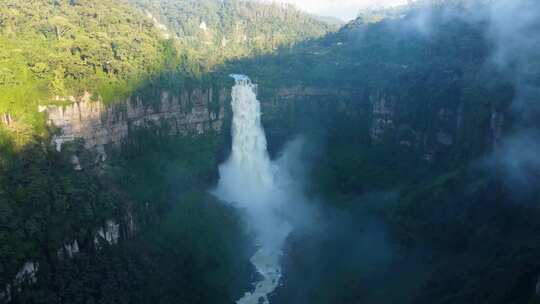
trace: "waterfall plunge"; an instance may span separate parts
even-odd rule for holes
[[[262,280],[255,283],[254,291],[245,294],[237,303],[242,304],[248,304],[269,303],[267,296],[277,288],[281,275],[281,269],[279,261],[282,254],[282,247],[292,228],[283,217],[284,207],[291,198],[285,186],[290,178],[286,172],[278,165],[271,162],[267,150],[267,143],[261,123],[261,117],[260,104],[256,96],[256,88],[246,76],[240,75],[230,75],[235,79],[236,83],[232,90],[232,108],[233,112],[232,133],[232,153],[228,161],[221,165],[219,169],[220,175],[219,183],[215,193],[219,198],[232,204],[246,211],[250,228],[254,230],[257,237],[258,250],[250,260],[262,276]]]

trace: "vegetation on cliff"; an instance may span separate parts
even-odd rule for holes
[[[164,64],[164,51],[168,45],[161,39],[152,22],[122,2],[114,1],[17,1],[13,0],[3,4],[0,8],[0,41],[3,46],[0,52],[1,77],[0,113],[8,114],[15,121],[38,128],[43,128],[42,118],[37,109],[39,104],[48,104],[53,100],[53,96],[58,96],[62,99],[70,95],[79,96],[84,91],[90,91],[105,98],[120,98],[128,94],[146,77],[159,72]]]
[[[0,113],[8,118],[1,127],[19,131],[17,137],[22,143],[36,133],[43,136],[43,117],[37,110],[39,104],[62,103],[69,96],[80,96],[85,91],[91,92],[94,99],[102,99],[106,102],[124,99],[132,95],[145,94],[161,89],[187,88],[186,78],[198,80],[214,66],[228,58],[235,58],[272,51],[283,45],[290,45],[297,41],[323,35],[331,28],[291,7],[235,1],[164,1],[158,2],[134,1],[136,6],[124,1],[89,1],[85,0],[69,1],[30,1],[8,0],[0,9],[0,42],[3,46],[0,52]],[[172,37],[160,27],[157,20],[145,15],[150,11],[161,17],[163,11],[165,20],[176,34]]]

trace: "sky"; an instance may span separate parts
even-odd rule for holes
[[[376,6],[386,6],[406,3],[406,0],[281,0],[281,1],[294,4],[301,9],[307,12],[323,16],[329,16],[336,17],[345,21],[348,21],[355,18],[358,12],[361,8]]]

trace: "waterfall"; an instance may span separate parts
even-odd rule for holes
[[[256,87],[247,76],[239,75],[231,75],[236,82],[232,90],[232,109],[233,113],[232,130],[232,152],[230,158],[219,167],[220,178],[217,188],[214,192],[219,198],[245,211],[247,215],[247,222],[257,237],[258,250],[250,260],[263,278],[254,284],[254,290],[245,294],[237,303],[242,304],[251,304],[268,303],[268,295],[278,287],[281,276],[280,258],[282,254],[282,248],[287,236],[291,232],[291,227],[283,217],[283,212],[289,198],[286,190],[280,186],[287,177],[277,164],[272,163],[268,154],[266,138],[261,122],[261,111],[259,102],[256,95]]]

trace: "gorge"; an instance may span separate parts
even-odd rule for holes
[[[539,140],[540,5],[532,0],[417,0],[402,6],[362,10],[356,19],[344,25],[305,13],[293,6],[254,1],[226,0],[75,0],[35,1],[11,0],[0,6],[0,160],[0,303],[211,303],[340,304],[359,303],[464,304],[540,303],[539,282],[540,181]]]

